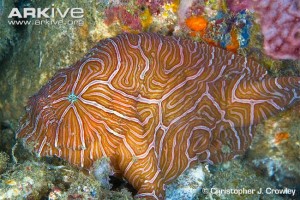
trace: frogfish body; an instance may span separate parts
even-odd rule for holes
[[[27,145],[31,145],[38,156],[57,156],[80,168],[89,169],[96,160],[102,157],[109,157],[115,174],[122,176],[131,183],[138,192],[137,196],[151,199],[165,199],[165,186],[190,167],[200,162],[214,164],[226,161],[244,153],[251,143],[256,124],[291,105],[298,99],[300,77],[270,77],[264,68],[252,60],[215,47],[185,39],[174,37],[166,37],[151,33],[141,33],[139,34],[123,34],[116,37],[100,41],[86,56],[69,68],[58,71],[50,81],[36,94],[29,99],[26,114],[21,120],[17,137],[22,138]]]

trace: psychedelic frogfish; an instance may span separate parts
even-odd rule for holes
[[[270,77],[262,66],[250,59],[206,44],[176,37],[166,37],[152,33],[141,33],[139,34],[124,34],[100,41],[86,56],[70,67],[59,71],[55,75],[40,91],[29,99],[25,115],[21,120],[17,137],[22,138],[27,145],[31,145],[38,156],[57,156],[80,168],[90,169],[93,163],[102,157],[108,157],[115,174],[124,177],[138,192],[137,196],[149,199],[165,199],[165,186],[189,168],[200,162],[213,164],[226,161],[244,153],[251,143],[254,132],[254,125],[293,104],[299,97],[300,77]]]

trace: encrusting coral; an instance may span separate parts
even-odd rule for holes
[[[2,152],[0,152],[0,174],[4,172],[6,170],[8,162],[9,162],[9,157],[6,153]]]

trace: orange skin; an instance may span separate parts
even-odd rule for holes
[[[165,186],[173,181],[187,169],[201,162],[213,164],[224,162],[244,153],[250,145],[254,134],[255,125],[300,100],[300,77],[280,77],[276,78],[269,76],[264,68],[252,60],[203,43],[175,37],[167,37],[152,33],[142,33],[138,34],[124,34],[101,41],[85,56],[71,67],[58,71],[50,81],[37,93],[29,99],[25,114],[20,123],[20,128],[17,133],[17,138],[23,138],[23,142],[39,156],[57,156],[80,168],[90,170],[94,162],[104,157],[109,157],[115,175],[122,176],[138,191],[137,197],[160,200],[165,199]],[[285,133],[281,137],[288,137]]]

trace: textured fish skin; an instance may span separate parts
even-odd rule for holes
[[[264,68],[252,60],[215,47],[185,39],[174,37],[166,37],[152,33],[141,33],[139,34],[123,34],[113,38],[102,40],[83,58],[72,66],[57,72],[54,76],[39,92],[29,99],[26,114],[21,120],[17,138],[23,138],[27,145],[32,145],[35,152],[40,156],[57,156],[79,167],[89,169],[94,161],[104,156],[109,157],[115,173],[124,177],[138,190],[138,197],[163,199],[165,186],[187,169],[199,162],[216,163],[224,162],[244,153],[251,143],[256,124],[293,104],[299,97],[299,77],[270,77]]]

